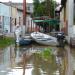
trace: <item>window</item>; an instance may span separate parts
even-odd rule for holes
[[[28,10],[30,10],[30,7],[27,7]]]

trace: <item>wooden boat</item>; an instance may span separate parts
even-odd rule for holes
[[[55,37],[53,37],[49,35],[42,33],[38,32],[35,32],[31,33],[31,38],[35,41],[40,44],[46,45],[57,46],[58,45],[57,38]]]

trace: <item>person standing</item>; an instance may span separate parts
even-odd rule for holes
[[[21,37],[21,32],[22,30],[20,25],[18,24],[17,24],[15,29],[15,33],[16,43],[19,43],[19,41]]]

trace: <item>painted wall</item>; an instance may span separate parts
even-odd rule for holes
[[[4,17],[0,16],[0,34],[4,33],[3,32],[3,18]]]
[[[73,27],[74,27],[73,23],[74,13],[74,0],[67,0],[66,5],[66,9],[64,11],[64,8],[63,8],[60,14],[62,15],[66,15],[64,17],[66,18],[63,19],[62,17],[62,19],[64,22],[63,21],[64,26],[66,26],[67,31],[68,35],[68,39],[67,37],[68,43],[70,43],[70,37],[72,37],[74,32],[73,31]],[[62,12],[63,10],[65,13]],[[61,19],[61,17],[59,18]],[[64,21],[64,19],[65,19],[65,20]]]
[[[72,35],[73,31],[73,12],[74,4],[74,0],[67,0],[67,9],[68,13],[67,11],[68,17],[67,15],[68,19],[68,35],[70,38],[73,34]]]
[[[3,23],[4,21],[3,26],[4,24],[3,28],[4,26],[4,32],[10,32],[10,13],[9,6],[8,6],[4,4],[0,3],[0,16],[4,16],[3,20],[4,19]]]
[[[64,25],[64,7],[60,13],[60,31],[63,31]]]
[[[11,7],[12,11],[11,9],[11,14],[12,18],[16,18],[17,16],[17,8],[15,7]]]
[[[20,23],[18,24],[23,25],[23,12],[19,10],[17,10],[17,23]]]
[[[36,24],[35,24],[30,16],[31,15],[27,15],[26,20],[26,32],[30,32],[37,31],[35,30],[36,28]]]
[[[11,32],[14,32],[15,27],[16,23],[17,18],[16,20],[17,14],[17,8],[15,7],[10,7],[10,13],[11,11],[10,15],[11,17],[10,24],[10,28]]]
[[[28,12],[33,13],[33,4],[31,3],[27,3],[26,7],[27,11]]]
[[[0,15],[5,16],[10,16],[10,13],[9,6],[8,6],[4,4],[0,3]]]

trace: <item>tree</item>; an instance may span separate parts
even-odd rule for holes
[[[53,18],[55,14],[53,13],[55,12],[54,9],[56,6],[56,1],[52,0],[45,0],[40,2],[39,0],[34,0],[34,16],[51,16],[49,17]]]
[[[54,18],[55,13],[56,1],[52,0],[45,0],[45,4],[46,14],[52,18]]]
[[[38,8],[40,4],[39,0],[33,0],[34,8],[34,15],[37,16],[38,16]]]

